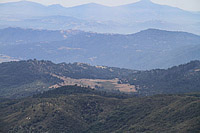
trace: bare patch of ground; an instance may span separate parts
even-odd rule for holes
[[[196,69],[195,72],[199,72],[200,70],[200,69]]]
[[[57,88],[62,86],[71,85],[78,85],[84,87],[90,86],[90,87],[95,89],[99,88],[99,89],[103,88],[101,89],[115,90],[119,90],[121,92],[136,92],[135,86],[134,85],[126,84],[119,84],[119,79],[115,78],[115,79],[108,80],[98,79],[74,79],[67,77],[63,77],[53,74],[51,75],[53,76],[61,79],[65,82],[63,82],[49,87],[52,88]]]

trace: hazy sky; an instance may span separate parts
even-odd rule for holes
[[[105,5],[110,6],[115,6],[124,4],[133,3],[141,0],[26,0],[28,1],[32,1],[40,3],[46,5],[56,4],[60,4],[66,7],[68,7],[78,5],[89,3],[91,3],[91,2]],[[168,5],[181,8],[181,9],[193,11],[200,11],[200,0],[151,0],[152,2],[165,5]],[[0,3],[10,2],[19,1],[21,0],[0,0]]]

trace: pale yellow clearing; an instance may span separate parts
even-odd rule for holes
[[[200,69],[196,69],[195,72],[199,72],[200,70]]]
[[[62,86],[71,85],[75,85],[75,84],[79,86],[86,87],[90,86],[90,87],[95,89],[97,88],[101,88],[111,90],[119,90],[121,92],[136,92],[135,86],[134,85],[126,84],[118,84],[119,79],[117,78],[109,80],[99,79],[75,79],[67,77],[57,76],[59,75],[52,74],[52,76],[56,77],[63,80],[64,82],[57,84],[54,85],[49,87],[50,88],[57,88]]]

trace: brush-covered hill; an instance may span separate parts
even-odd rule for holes
[[[188,132],[199,132],[199,126],[200,114],[199,110],[200,104],[200,98],[199,94],[171,95],[159,95],[150,97],[132,98],[118,98],[108,94],[110,93],[102,93],[95,90],[91,90],[90,88],[84,88],[77,86],[65,86],[42,94],[36,95],[32,98],[28,98],[15,100],[2,99],[0,103],[0,132],[51,132],[49,133],[57,132],[66,132],[83,133],[88,132],[95,133],[106,132],[104,133],[117,132]]]

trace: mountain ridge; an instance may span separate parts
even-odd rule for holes
[[[0,3],[0,5],[4,5],[4,6],[8,4],[15,4],[13,5],[20,4],[24,5],[28,4],[29,5],[34,4],[36,6],[51,7],[55,7],[53,6],[58,7],[70,8],[74,7],[87,6],[87,5],[91,6],[95,6],[110,7],[116,7],[125,6],[137,4],[142,4],[140,3],[145,4],[149,4],[160,5],[151,1],[152,0],[140,0],[140,1],[127,4],[123,4],[118,6],[107,6],[93,2],[90,2],[85,4],[77,5],[69,7],[62,6],[61,4],[56,4],[46,5],[39,3],[30,1],[22,0],[21,1],[15,2],[8,2]],[[172,6],[165,5],[161,5],[162,6],[166,6],[170,7]],[[186,11],[188,10],[181,9],[180,8],[178,9]],[[173,8],[177,8],[178,7],[171,7]],[[196,11],[197,14],[199,11]],[[191,11],[187,11],[190,12],[191,12]],[[195,12],[194,10],[193,12]]]
[[[77,30],[55,30],[57,31],[40,30],[18,29],[12,28],[0,30],[0,53],[18,59],[26,60],[29,59],[39,59],[50,60],[57,63],[62,62],[81,62],[88,63],[94,65],[98,65],[113,66],[123,68],[130,68],[140,70],[159,68],[167,68],[176,65],[183,64],[192,60],[196,60],[200,59],[200,56],[198,50],[200,47],[199,43],[200,41],[200,36],[192,34],[185,32],[181,32],[169,31],[153,29],[146,30],[133,34],[129,34],[125,35],[121,34],[103,34],[91,32],[85,32]],[[11,33],[14,36],[10,36]],[[25,49],[25,53],[20,51],[24,51]]]
[[[39,4],[25,1],[26,2],[22,2],[8,3],[0,4],[1,8],[1,21],[0,19],[1,24],[0,27],[6,27],[13,26],[26,28],[59,29],[67,29],[74,28],[86,31],[91,31],[105,33],[107,32],[112,33],[126,33],[137,32],[144,29],[151,28],[160,28],[170,30],[181,30],[198,34],[200,33],[198,29],[199,15],[198,13],[187,11],[174,7],[163,5],[156,4],[151,2],[142,2],[142,1],[130,4],[119,6],[115,6],[111,7],[98,4],[91,3],[72,7],[65,7],[58,5],[57,6],[53,5],[46,6]],[[43,17],[48,17],[51,16],[67,16],[75,18],[81,21],[67,21],[60,24],[60,21],[55,18],[50,21],[43,20]],[[42,22],[44,21],[47,22],[45,26]],[[36,17],[39,21],[34,21]],[[147,23],[151,21],[151,22],[156,21],[153,23]],[[19,6],[15,5],[19,3]],[[158,23],[159,21],[164,23]],[[22,6],[24,8],[19,8]],[[15,6],[12,6],[13,3]]]

